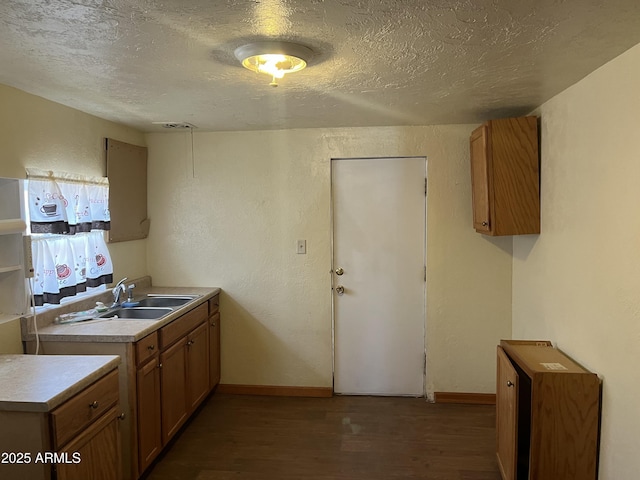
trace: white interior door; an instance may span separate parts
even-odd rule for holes
[[[422,395],[424,387],[425,267],[426,201],[425,192],[426,158],[332,159],[333,231],[334,369],[334,392],[344,394],[402,395]],[[344,287],[342,295],[338,287]]]

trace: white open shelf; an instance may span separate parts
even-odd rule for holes
[[[10,234],[23,233],[26,228],[26,224],[24,220],[20,219],[0,219],[0,235]]]
[[[20,317],[26,310],[26,284],[24,270],[23,236],[26,229],[23,186],[20,180],[14,179],[0,178],[0,324]]]
[[[15,271],[19,271],[23,268],[22,267],[21,265],[11,265],[7,266],[4,266],[0,267],[0,273],[3,273]]]

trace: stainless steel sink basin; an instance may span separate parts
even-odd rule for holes
[[[181,306],[191,301],[195,297],[183,296],[150,296],[139,301],[138,307],[172,307]]]
[[[109,318],[117,316],[118,318],[129,319],[144,319],[142,320],[156,319],[160,318],[174,311],[170,308],[139,307],[130,307],[128,308],[117,308],[101,315],[99,318]]]

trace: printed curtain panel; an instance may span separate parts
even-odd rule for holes
[[[34,277],[32,281],[36,307],[46,303],[59,304],[61,299],[113,281],[113,268],[103,231],[110,229],[110,217],[108,205],[109,191],[107,177],[87,177],[66,173],[55,173],[28,168],[28,208],[32,241]]]

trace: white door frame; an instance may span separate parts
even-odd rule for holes
[[[331,267],[329,273],[331,280],[331,289],[330,293],[331,301],[331,342],[332,364],[332,391],[335,387],[335,301],[334,290],[335,286],[334,263],[334,202],[333,169],[333,161],[365,160],[388,159],[424,158],[425,162],[425,204],[424,209],[425,243],[423,249],[425,268],[424,297],[424,315],[422,332],[424,343],[423,391],[422,396],[427,398],[427,373],[428,369],[427,360],[427,344],[426,333],[427,311],[427,284],[426,279],[427,271],[427,243],[428,225],[427,221],[428,213],[427,193],[428,175],[428,159],[425,154],[424,156],[389,156],[369,157],[365,156],[359,157],[340,157],[330,158],[330,241]]]

